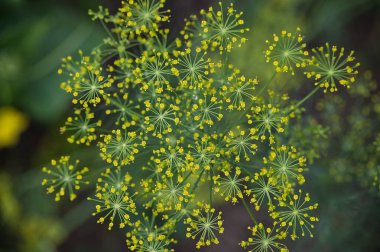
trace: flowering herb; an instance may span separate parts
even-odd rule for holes
[[[264,56],[274,67],[274,76],[268,81],[245,75],[228,61],[230,54],[248,40],[243,35],[250,30],[244,24],[243,13],[236,10],[233,4],[227,5],[221,3],[187,19],[184,28],[173,42],[168,29],[162,28],[162,24],[168,22],[170,11],[164,9],[165,0],[124,0],[115,15],[103,7],[89,13],[93,20],[99,20],[109,34],[103,43],[87,55],[80,50],[78,57],[67,56],[58,71],[65,79],[60,86],[72,96],[74,111],[60,131],[68,135],[68,142],[88,146],[97,146],[103,169],[91,172],[91,184],[95,194],[87,198],[94,203],[98,223],[108,223],[109,230],[116,224],[126,232],[127,246],[131,251],[172,251],[173,235],[179,224],[185,224],[187,237],[196,240],[195,248],[219,243],[224,230],[222,213],[215,209],[215,201],[221,198],[234,205],[243,204],[253,223],[250,239],[239,244],[250,251],[288,251],[285,243],[305,235],[311,236],[318,204],[313,203],[308,193],[301,193],[308,164],[305,156],[282,137],[289,132],[288,127],[297,120],[301,105],[321,87],[336,92],[336,82],[347,87],[354,82],[358,64],[351,53],[344,57],[344,51],[328,45],[312,51],[311,57],[299,29],[294,34],[284,30],[270,42]],[[43,168],[44,172],[53,177],[42,180],[49,193],[55,192],[58,201],[67,189],[73,201],[88,169],[79,170],[69,162],[68,156],[52,162],[53,168]],[[315,77],[317,88],[299,101],[292,100],[286,93],[279,93],[269,88],[277,73],[290,72],[295,76],[297,68],[303,68],[309,78]],[[264,215],[273,222],[267,229],[257,220]]]

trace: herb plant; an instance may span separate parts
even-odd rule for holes
[[[318,91],[335,92],[344,87],[349,88],[355,81],[358,66],[353,53],[329,44],[309,50],[299,27],[295,32],[283,31],[267,41],[267,50],[262,54],[273,67],[273,77],[265,81],[243,73],[229,61],[229,55],[248,41],[244,36],[250,29],[244,25],[243,13],[236,10],[233,4],[220,3],[186,19],[184,29],[178,34],[172,35],[164,25],[170,20],[170,11],[164,8],[165,0],[124,0],[115,15],[107,9],[100,6],[98,11],[89,11],[90,16],[102,24],[108,35],[99,46],[87,54],[80,50],[78,55],[65,57],[58,73],[64,77],[61,87],[72,96],[73,113],[61,128],[61,133],[66,134],[68,142],[86,148],[97,146],[102,170],[90,169],[66,155],[43,168],[46,176],[42,183],[57,201],[67,196],[71,200],[77,199],[77,190],[84,186],[93,188],[93,194],[87,198],[94,203],[94,215],[99,223],[105,223],[109,229],[120,228],[125,231],[127,247],[133,251],[173,251],[177,228],[184,224],[186,237],[195,240],[195,248],[218,244],[224,231],[222,212],[215,208],[215,202],[221,199],[234,205],[242,204],[252,220],[252,226],[248,227],[250,236],[247,240],[241,241],[240,246],[249,251],[288,251],[286,243],[304,236],[313,237],[312,230],[318,219],[316,211],[318,205],[302,187],[306,182],[305,174],[308,170],[307,153],[298,151],[284,136],[304,114],[303,103]],[[305,74],[305,89],[310,89],[309,94],[298,101],[283,91],[270,86],[279,74],[292,76]],[[308,78],[313,79],[315,87],[309,82]]]

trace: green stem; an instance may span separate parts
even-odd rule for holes
[[[246,167],[242,166],[237,166],[240,168],[251,177],[254,177],[254,174],[249,171]]]
[[[110,38],[111,38],[115,41],[117,41],[114,37],[112,33],[110,31],[105,22],[101,19],[100,18],[100,22],[102,26]]]
[[[317,86],[316,88],[305,97],[296,104],[295,107],[296,108],[303,104],[305,102],[319,90],[320,86]]]
[[[210,170],[209,174],[210,180],[209,194],[210,202],[210,206],[212,206],[213,200],[213,194],[212,196],[213,189],[213,185],[212,174]]]
[[[192,173],[191,174],[191,170],[186,176],[181,183],[182,184],[184,184],[188,179]]]
[[[259,95],[261,95],[267,88],[272,82],[276,76],[277,75],[277,71],[276,73],[275,71],[271,77],[268,82],[265,83],[265,84],[260,90],[258,94]]]
[[[225,52],[223,67],[223,76],[224,78],[223,77],[224,81],[227,77],[228,67],[228,63],[229,57],[227,52]]]
[[[196,190],[201,179],[205,170],[203,169],[201,173],[197,179],[193,187],[190,192],[190,195],[194,193],[195,189]],[[190,202],[189,200],[184,206],[184,208],[186,208]]]
[[[151,229],[155,228],[154,227],[154,225],[156,216],[153,212],[152,216],[151,225]]]
[[[256,225],[258,224],[256,219],[255,219],[254,215],[251,210],[250,210],[248,205],[245,199],[243,197],[242,200],[244,206],[250,217],[253,221],[255,224]]]
[[[202,177],[205,170],[203,169],[201,173],[195,183],[193,188],[191,189],[190,194],[193,194],[196,189],[197,188],[200,181]]]

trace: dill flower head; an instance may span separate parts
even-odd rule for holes
[[[291,232],[291,236],[292,240],[297,239],[300,233],[304,237],[306,233],[313,237],[311,230],[314,226],[314,222],[318,221],[318,218],[311,215],[311,211],[317,209],[319,203],[311,204],[309,203],[310,197],[308,193],[302,196],[302,190],[299,190],[297,194],[287,196],[284,200],[280,200],[280,208],[271,213],[271,217],[279,221],[280,225],[276,230],[284,230],[286,233],[290,228]]]
[[[157,155],[157,159],[155,162],[161,164],[159,165],[158,165],[160,169],[165,170],[163,169],[168,169],[173,172],[176,171],[180,172],[184,172],[186,169],[185,167],[186,163],[184,159],[184,148],[178,145],[172,146],[168,145],[170,146],[166,147],[160,148],[160,150],[155,152]]]
[[[161,87],[165,84],[166,85],[168,85],[168,79],[171,75],[169,66],[171,65],[169,61],[171,60],[167,53],[156,52],[153,56],[148,55],[144,55],[144,60],[142,73],[143,75],[146,79],[148,83],[152,83],[156,86]]]
[[[176,106],[171,104],[168,106],[163,102],[160,103],[157,103],[151,107],[150,104],[147,108],[147,115],[145,118],[145,123],[148,131],[153,131],[153,135],[161,138],[163,132],[165,134],[171,132],[174,125],[180,121],[176,116],[176,112],[180,109]]]
[[[203,80],[207,80],[209,74],[208,67],[209,61],[205,57],[206,53],[200,53],[199,47],[195,54],[191,49],[180,52],[180,56],[178,60],[174,61],[174,65],[171,70],[176,76],[178,70],[180,78],[181,76],[181,80],[180,84],[184,87],[188,87],[193,88],[195,84],[201,85]]]
[[[225,100],[228,104],[228,110],[232,110],[236,109],[239,110],[243,110],[253,101],[257,99],[254,95],[255,94],[256,86],[258,83],[258,78],[252,79],[248,79],[243,75],[238,75],[238,70],[237,72],[236,68],[233,74],[227,78],[227,83],[222,86],[222,90],[227,93],[225,93]]]
[[[269,164],[270,170],[272,176],[280,181],[284,185],[290,183],[299,182],[297,183],[302,184],[306,181],[302,174],[305,169],[306,163],[306,159],[303,155],[302,157],[293,146],[285,146],[283,145],[277,148],[272,147],[272,151],[270,152],[269,156],[264,158],[264,164]]]
[[[162,179],[162,183],[161,181],[156,182],[153,189],[152,189],[151,193],[154,194],[153,200],[156,205],[156,212],[173,211],[180,211],[188,203],[191,196],[189,192],[190,183],[186,183],[174,182],[173,179]],[[149,202],[149,205],[154,203],[153,202]],[[165,173],[169,175],[169,172]]]
[[[192,20],[188,21],[183,32],[182,33],[187,44],[191,46],[192,42],[190,39],[200,40],[201,47],[206,50],[209,49],[212,51],[219,50],[221,55],[225,52],[231,52],[231,49],[235,46],[239,47],[246,42],[247,39],[243,37],[243,34],[249,30],[249,28],[243,28],[244,22],[242,18],[242,12],[237,12],[232,3],[227,7],[223,7],[223,2],[218,2],[219,10],[211,7],[207,10],[201,10],[199,19],[197,16],[192,16]]]
[[[201,98],[196,101],[198,102],[194,104],[192,109],[193,109],[195,115],[194,117],[194,121],[197,122],[200,128],[203,128],[205,124],[209,126],[213,125],[217,122],[221,121],[223,117],[222,110],[221,100],[219,100],[214,96],[210,97],[204,96],[204,98]]]
[[[167,15],[171,11],[162,9],[166,0],[136,0],[134,1],[129,1],[129,4],[125,3],[124,8],[127,13],[127,17],[130,17],[127,22],[127,25],[132,25],[136,29],[135,33],[146,32],[150,32],[151,30],[158,31],[158,22],[165,22],[169,20],[169,16]],[[126,10],[130,9],[130,12],[126,11]]]
[[[172,220],[167,221],[163,224],[159,224],[158,217],[157,215],[147,216],[147,214],[143,213],[140,219],[133,223],[133,228],[127,231],[126,238],[127,246],[133,251],[164,251],[166,252],[174,250],[169,248],[170,245],[177,242],[172,238],[170,238],[170,235],[176,222]]]
[[[77,196],[75,191],[79,190],[82,184],[88,184],[89,182],[84,180],[84,175],[90,171],[86,166],[81,169],[78,168],[79,160],[77,160],[74,164],[70,163],[70,156],[63,156],[58,160],[51,160],[51,167],[43,167],[41,171],[49,176],[42,180],[42,185],[47,187],[47,194],[55,193],[55,200],[58,201],[67,193],[68,193],[70,200],[73,201]]]
[[[321,46],[317,48],[312,49],[312,56],[309,62],[310,70],[305,71],[306,76],[309,78],[314,78],[315,82],[315,85],[319,86],[324,89],[324,92],[330,91],[331,92],[335,92],[338,90],[337,85],[339,84],[348,88],[349,88],[351,84],[355,82],[358,72],[357,68],[361,65],[356,60],[354,56],[354,51],[352,51],[347,55],[344,48],[340,48],[340,49],[336,46],[332,46],[328,43],[326,43],[325,46]]]
[[[212,243],[216,244],[220,243],[216,235],[218,233],[224,233],[224,228],[222,227],[223,221],[221,216],[221,212],[216,214],[214,208],[207,204],[201,204],[199,208],[193,210],[191,217],[186,218],[184,222],[187,226],[187,231],[186,236],[198,240],[196,246],[198,248],[211,245]]]
[[[211,142],[209,136],[205,136],[200,139],[201,140],[195,141],[194,146],[190,146],[190,145],[187,147],[191,148],[189,153],[186,158],[190,161],[190,166],[193,172],[204,171],[202,170],[209,171],[210,171],[212,167],[216,162],[217,157],[221,154],[216,153],[215,151],[216,147],[215,143]]]
[[[231,172],[227,171],[221,177],[217,182],[217,188],[215,188],[215,191],[220,193],[220,195],[227,201],[231,201],[233,205],[234,204],[238,203],[239,199],[242,199],[244,190],[248,188],[247,187],[246,183],[249,179],[248,175],[244,177],[241,176],[240,178],[241,172],[240,168],[236,167],[235,172],[232,177]]]
[[[142,243],[137,245],[136,248],[137,251],[141,251],[158,252],[164,252],[175,251],[172,249],[168,249],[167,246],[168,246],[166,240],[155,239],[151,241],[143,240],[142,239]]]
[[[103,224],[109,218],[109,222],[108,229],[111,230],[114,225],[114,221],[118,218],[120,228],[123,228],[127,225],[131,225],[131,215],[137,215],[136,206],[134,199],[135,194],[129,194],[129,187],[134,187],[134,184],[129,183],[132,178],[127,174],[122,178],[120,174],[120,170],[117,171],[116,174],[111,173],[109,169],[101,175],[106,179],[99,179],[102,183],[97,185],[96,193],[94,198],[87,198],[90,200],[96,202],[96,212],[92,215],[100,215],[102,216],[98,219],[98,223]]]
[[[253,227],[248,228],[251,232],[252,237],[249,237],[247,241],[242,241],[240,244],[244,249],[248,249],[249,252],[270,252],[274,251],[287,252],[289,251],[285,245],[281,243],[281,240],[285,238],[286,235],[283,233],[276,233],[276,222],[273,228],[268,228],[270,227],[265,228],[263,224],[259,223]]]
[[[281,195],[281,192],[276,178],[265,172],[255,173],[251,181],[253,185],[250,189],[247,190],[247,194],[251,196],[251,202],[254,203],[256,211],[259,211],[264,202],[266,202],[270,210],[274,209],[275,200]]]
[[[144,141],[139,142],[137,141],[138,137],[136,132],[132,131],[127,132],[125,129],[123,133],[123,131],[119,130],[114,130],[112,135],[105,135],[103,138],[105,142],[99,142],[99,146],[101,151],[101,157],[109,163],[112,163],[114,166],[125,165],[135,160],[135,156],[139,151],[137,147],[146,145]]]
[[[290,31],[283,30],[280,35],[273,34],[273,41],[266,41],[268,48],[265,52],[266,61],[272,63],[275,68],[276,72],[289,72],[293,75],[295,74],[294,69],[296,67],[298,68],[306,66],[306,59],[309,54],[306,50],[306,43],[303,42],[304,38],[300,33],[300,28],[297,28],[295,33],[288,32]]]
[[[275,97],[274,92],[269,92],[270,99],[269,103],[263,99],[258,99],[256,103],[251,108],[251,112],[246,114],[247,122],[252,127],[256,129],[257,133],[256,133],[261,141],[269,141],[272,145],[274,142],[274,137],[275,135],[284,133],[290,117],[291,116],[287,111],[287,107],[283,103],[287,100],[286,96],[279,98],[282,100],[278,101],[278,97]]]
[[[226,154],[228,154],[235,157],[235,161],[238,162],[240,161],[241,157],[243,157],[245,161],[249,161],[255,154],[258,147],[256,143],[258,137],[256,134],[256,128],[251,128],[248,133],[246,130],[242,130],[239,124],[236,128],[236,131],[229,131],[225,139],[227,149]]]
[[[68,143],[84,144],[88,146],[90,145],[92,141],[96,140],[97,136],[95,132],[96,128],[101,126],[102,120],[94,121],[94,114],[88,109],[83,110],[77,109],[74,113],[73,117],[69,116],[66,121],[64,126],[60,128],[61,134],[71,132],[73,133],[67,139]]]

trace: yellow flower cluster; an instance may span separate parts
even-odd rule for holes
[[[276,223],[275,222],[274,227],[270,228],[269,227],[265,228],[265,227],[261,222],[253,227],[249,227],[250,232],[251,230],[252,236],[246,241],[241,241],[241,247],[250,249],[249,252],[262,251],[268,252],[271,251],[287,252],[289,251],[285,245],[279,241],[284,238],[284,234],[275,234]]]
[[[304,38],[300,33],[302,31],[298,27],[295,33],[288,32],[290,31],[283,30],[280,35],[273,34],[273,43],[267,40],[268,48],[265,52],[266,60],[268,62],[272,62],[277,72],[289,72],[293,75],[295,74],[294,67],[300,68],[306,66],[306,57],[310,54],[305,49],[307,44],[303,42]]]
[[[110,169],[106,169],[106,171],[102,175],[103,178],[99,178],[97,182],[102,182],[97,185],[96,191],[95,198],[88,198],[88,199],[97,203],[96,208],[96,212],[92,215],[97,215],[101,214],[103,216],[98,219],[98,223],[103,224],[106,219],[109,218],[109,223],[108,228],[111,229],[114,225],[115,218],[119,218],[119,227],[123,228],[127,225],[131,224],[130,219],[131,221],[130,215],[133,214],[137,216],[136,205],[133,199],[136,194],[130,195],[129,191],[129,187],[133,187],[136,186],[132,183],[130,183],[131,178],[128,173],[122,178],[118,169],[114,174]]]
[[[298,27],[296,33],[294,34],[285,30],[282,31],[280,35],[274,34],[272,42],[266,41],[268,48],[265,52],[266,61],[273,64],[276,72],[291,72],[292,76],[296,74],[294,68],[305,68],[304,74],[309,78],[314,78],[316,86],[323,88],[325,93],[328,91],[333,92],[337,92],[337,83],[350,89],[350,85],[354,83],[358,74],[358,68],[361,63],[355,62],[354,51],[351,51],[347,56],[344,48],[337,49],[339,48],[336,46],[332,46],[328,43],[323,46],[311,49],[311,54],[309,54],[306,43],[303,42],[304,38],[300,33],[301,30]]]
[[[58,160],[51,160],[51,167],[43,167],[41,171],[49,176],[43,179],[42,185],[47,187],[47,194],[55,193],[55,201],[59,201],[67,192],[71,201],[75,199],[77,195],[75,191],[79,190],[82,184],[88,184],[89,182],[84,180],[84,175],[89,172],[89,168],[85,167],[81,169],[78,169],[79,159],[73,164],[70,163],[70,156],[63,156]]]
[[[199,44],[203,50],[219,50],[220,54],[231,51],[235,46],[239,47],[248,40],[242,35],[250,30],[241,26],[245,24],[242,18],[243,13],[236,11],[232,2],[228,7],[224,7],[222,2],[218,2],[218,9],[211,7],[207,10],[200,10],[200,16],[193,15],[190,20],[186,21],[185,29],[181,32],[187,47],[191,47],[194,43]]]
[[[308,61],[311,66],[311,70],[305,72],[308,78],[315,78],[315,84],[325,89],[325,91],[335,92],[338,90],[336,85],[339,84],[348,88],[350,88],[350,85],[356,81],[355,77],[358,73],[357,69],[360,65],[360,63],[355,63],[354,51],[352,51],[347,55],[345,55],[345,49],[343,48],[338,49],[337,46],[331,46],[327,42],[323,48],[323,46],[316,48],[312,50],[313,54],[312,58]]]
[[[210,205],[206,204],[201,204],[200,209],[196,209],[192,211],[191,217],[186,218],[184,222],[188,225],[187,230],[186,236],[194,239],[198,238],[198,241],[195,247],[199,248],[205,245],[218,244],[219,241],[215,234],[216,232],[221,234],[224,232],[224,228],[222,226],[223,222],[220,211],[217,215],[215,212],[215,209],[210,207]],[[200,238],[197,237],[200,236]]]
[[[256,77],[250,77],[241,73],[239,69],[228,62],[228,54],[247,41],[243,36],[249,29],[245,28],[241,12],[236,11],[233,4],[226,6],[221,2],[187,21],[180,37],[171,42],[168,38],[169,30],[161,28],[160,24],[169,21],[168,12],[163,9],[164,0],[131,0],[123,2],[115,15],[100,6],[98,12],[90,11],[92,18],[101,22],[109,35],[101,45],[87,55],[80,51],[78,59],[69,56],[64,59],[59,73],[67,78],[60,86],[72,96],[74,111],[61,129],[61,133],[69,133],[68,142],[92,146],[97,146],[103,169],[99,178],[91,184],[95,187],[95,196],[88,199],[96,203],[94,215],[99,216],[98,223],[108,222],[109,230],[117,223],[126,233],[128,248],[133,251],[172,251],[173,234],[182,222],[186,225],[186,236],[195,240],[197,248],[219,243],[220,236],[224,230],[221,212],[215,210],[215,201],[221,198],[233,204],[243,203],[255,226],[251,230],[254,237],[240,244],[252,251],[271,251],[276,248],[286,252],[286,246],[279,242],[289,236],[293,239],[310,232],[316,218],[307,212],[315,210],[316,204],[306,208],[304,206],[310,199],[309,195],[303,196],[296,190],[305,183],[306,158],[292,146],[288,146],[284,136],[292,119],[297,119],[297,110],[308,97],[294,104],[286,94],[279,94],[269,89],[270,79],[261,85]],[[293,72],[294,67],[317,66],[308,60],[302,36],[285,31],[275,37],[266,54],[267,60],[274,63],[276,72]],[[63,196],[67,186],[71,196],[73,185],[77,190],[85,170],[78,172],[68,162],[68,158],[64,158],[58,162],[52,162],[60,173],[53,173],[51,169],[43,169],[49,174],[59,176],[54,180],[44,180],[43,184],[48,186],[48,192],[54,192],[56,187],[60,187],[57,197]],[[260,216],[251,210],[260,211],[273,221],[273,228],[265,228],[255,220]]]

